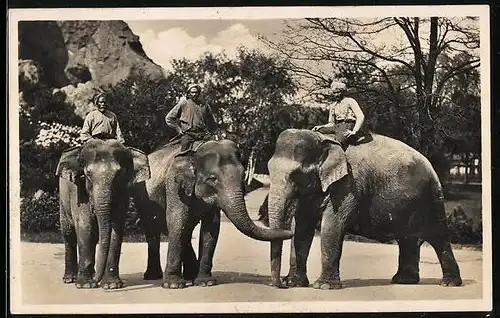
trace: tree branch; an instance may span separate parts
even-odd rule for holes
[[[480,65],[480,61],[479,59],[476,59],[469,61],[460,65],[449,70],[447,74],[444,75],[437,85],[435,90],[434,95],[439,96],[447,81],[453,77],[479,67]]]

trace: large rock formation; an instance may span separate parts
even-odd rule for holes
[[[110,85],[115,85],[120,81],[132,75],[140,74],[156,80],[163,78],[163,70],[146,55],[138,38],[123,21],[24,21],[19,23],[19,45],[20,91],[37,84],[66,94],[66,102],[75,107],[75,113],[80,116],[84,116],[88,109],[89,100],[95,88]]]

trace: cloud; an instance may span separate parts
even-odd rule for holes
[[[167,70],[171,70],[171,60],[185,58],[191,60],[195,60],[205,53],[210,52],[216,54],[224,52],[229,56],[234,56],[239,46],[244,46],[251,49],[262,48],[262,43],[250,31],[247,27],[240,23],[233,25],[226,29],[219,32],[212,38],[208,38],[204,35],[196,36],[192,36],[186,32],[183,28],[172,28],[155,34],[151,29],[141,32],[135,32],[139,37],[145,51],[148,56],[155,62]]]

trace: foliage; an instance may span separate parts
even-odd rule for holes
[[[479,31],[477,19],[470,17],[459,18],[437,17],[426,18],[388,17],[379,19],[314,18],[289,22],[281,41],[275,42],[266,40],[270,47],[289,59],[290,70],[304,86],[303,94],[312,100],[329,103],[333,97],[327,89],[332,80],[341,80],[357,91],[371,128],[375,131],[403,140],[429,157],[441,176],[446,170],[446,152],[478,151],[480,143],[479,62]]]
[[[21,207],[20,222],[21,220],[21,229],[25,232],[35,233],[59,230],[59,197],[55,194],[47,192],[44,192],[38,196],[27,197],[22,200]]]
[[[264,151],[276,129],[269,118],[276,118],[276,114],[286,105],[286,98],[293,95],[296,88],[285,67],[286,62],[266,55],[258,51],[249,51],[241,48],[235,59],[230,59],[224,54],[215,55],[207,54],[198,60],[193,62],[184,59],[173,61],[173,72],[169,75],[168,79],[173,87],[186,89],[189,83],[202,83],[202,100],[211,107],[220,123],[220,129],[227,132],[241,147],[244,160],[248,159],[250,152],[254,151],[257,157],[265,156]]]
[[[20,93],[19,124],[20,150],[20,165],[21,197],[30,196],[39,189],[55,193],[57,186],[57,180],[55,173],[60,154],[66,148],[79,143],[77,130],[84,121],[75,115],[71,107],[65,101],[61,93],[54,94],[51,89],[40,84],[36,86],[30,86]]]
[[[59,216],[59,196],[58,189],[54,192],[37,191],[33,196],[26,197],[22,200],[20,220],[23,233],[38,233],[60,231]],[[133,200],[131,200],[125,221],[125,233],[142,233],[142,229],[140,228],[139,215],[133,203]]]
[[[467,216],[461,207],[457,206],[447,217],[448,226],[450,233],[450,237],[451,243],[472,244],[481,244],[482,240],[482,220],[480,212],[475,219],[474,218]]]
[[[56,93],[48,87],[40,86],[20,93],[21,97],[20,112],[25,116],[33,123],[45,122],[48,123],[57,122],[65,125],[74,126],[81,126],[83,123],[83,119],[75,115],[73,108],[65,102],[64,93],[60,91]]]
[[[170,110],[175,104],[175,99],[179,93],[166,80],[158,81],[151,80],[147,76],[139,75],[124,80],[113,87],[108,87],[105,92],[111,110],[116,113],[118,118],[125,142],[129,146],[135,147],[149,153],[156,149],[160,145],[166,143],[170,138],[174,136],[173,132],[168,130],[165,123],[164,118],[166,111]]]
[[[35,136],[33,139],[21,140],[20,149],[20,158],[21,196],[30,195],[40,189],[44,191],[55,192],[58,186],[57,178],[55,174],[60,155],[64,149],[79,144],[78,128],[55,123],[49,124],[42,122],[33,130]]]
[[[128,209],[125,221],[125,233],[129,234],[132,233],[142,233],[142,229],[141,227],[139,214],[136,207],[135,206],[133,199],[131,199],[129,205],[129,209]]]
[[[109,87],[106,92],[111,109],[116,112],[127,144],[142,149],[148,153],[166,142],[176,134],[165,125],[164,116],[185,93],[188,86],[193,83],[202,84],[202,101],[211,107],[220,125],[220,131],[226,132],[228,136],[239,144],[242,150],[244,160],[248,159],[251,151],[263,161],[270,156],[270,149],[274,149],[274,141],[281,130],[296,125],[293,118],[285,115],[290,106],[295,108],[294,112],[307,113],[307,110],[297,110],[299,105],[289,106],[285,100],[294,94],[296,87],[284,68],[286,62],[267,56],[260,52],[241,49],[236,59],[230,59],[224,54],[215,55],[209,53],[194,61],[184,59],[172,61],[173,69],[161,83],[152,81],[143,76],[134,77],[123,81],[113,87]],[[302,123],[304,119],[296,119]]]

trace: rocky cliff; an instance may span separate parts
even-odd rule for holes
[[[19,23],[19,75],[21,92],[27,88],[41,86],[52,89],[56,92],[63,92],[67,102],[75,107],[75,112],[80,116],[84,116],[88,109],[88,100],[97,87],[102,87],[115,84],[131,75],[140,74],[156,80],[163,78],[163,70],[146,55],[138,38],[123,21],[24,21]]]

